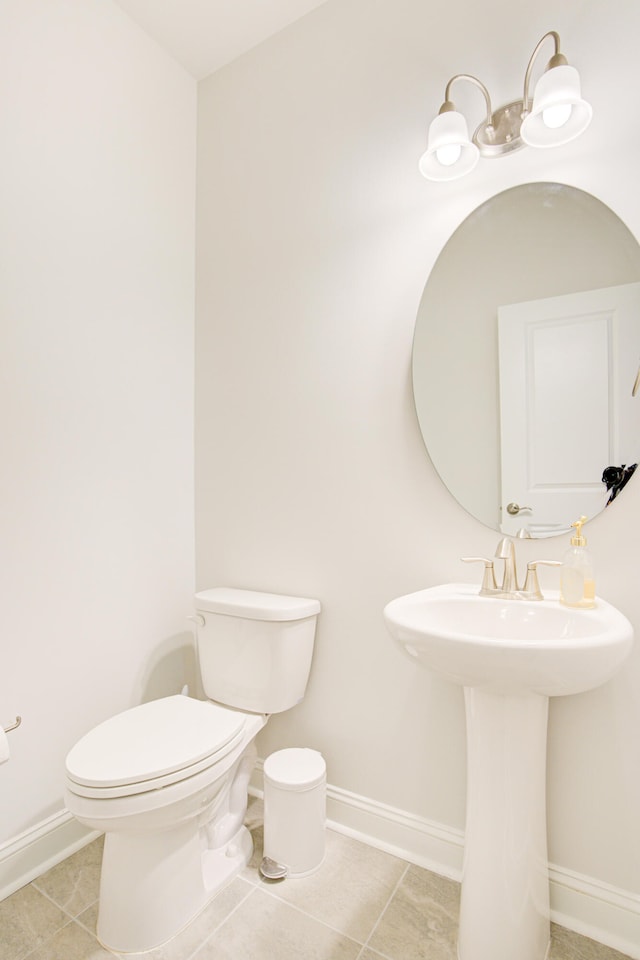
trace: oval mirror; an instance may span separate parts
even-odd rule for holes
[[[446,487],[466,510],[490,528],[512,535],[539,537],[564,533],[581,514],[591,518],[614,500],[632,474],[640,454],[640,246],[625,224],[602,202],[579,189],[556,183],[532,183],[511,188],[482,204],[455,230],[434,265],[419,305],[413,347],[413,388],[418,419],[428,453]]]

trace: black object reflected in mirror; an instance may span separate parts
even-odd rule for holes
[[[635,471],[637,467],[637,462],[629,466],[623,465],[619,467],[613,466],[609,466],[603,471],[602,480],[610,494],[606,505],[610,504],[624,487]]]

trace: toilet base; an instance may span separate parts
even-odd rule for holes
[[[168,941],[189,923],[225,885],[245,867],[251,858],[253,850],[252,837],[243,825],[226,844],[216,849],[201,849],[200,833],[191,821],[161,834],[107,834],[105,839],[97,936],[102,945],[114,952],[123,954],[147,951]]]

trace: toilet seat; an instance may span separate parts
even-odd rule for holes
[[[232,752],[243,738],[248,719],[255,720],[255,716],[208,701],[202,701],[179,695],[175,695],[146,703],[123,712],[98,725],[75,745],[66,758],[67,786],[72,793],[85,797],[102,799],[130,796],[154,790],[187,779],[218,763]]]

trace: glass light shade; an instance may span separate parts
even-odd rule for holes
[[[530,146],[539,147],[548,147],[561,145],[579,136],[589,125],[592,114],[592,107],[581,98],[579,73],[575,68],[568,65],[561,65],[549,69],[541,76],[536,86],[531,112],[523,120],[520,133],[523,141]]]
[[[479,157],[478,148],[470,141],[466,121],[463,115],[456,111],[449,110],[437,115],[430,124],[427,149],[420,159],[419,164],[420,171],[427,179],[441,181],[456,179],[471,171],[475,166]]]

